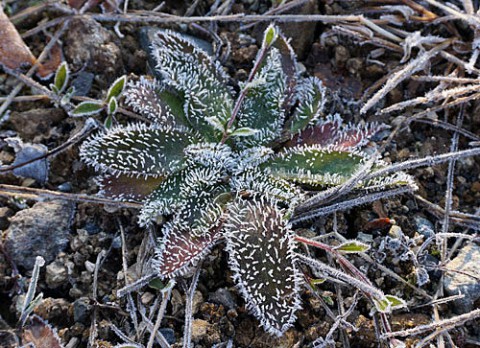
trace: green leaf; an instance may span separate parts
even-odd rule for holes
[[[155,278],[151,280],[148,285],[151,288],[157,290],[161,290],[167,285],[159,278]]]
[[[369,245],[358,241],[352,240],[353,241],[348,241],[341,244],[335,247],[335,251],[336,250],[343,253],[358,253],[365,252],[370,249]]]
[[[402,299],[398,297],[391,295],[385,295],[386,298],[389,302],[392,310],[406,307],[406,302]]]
[[[223,176],[221,171],[211,169],[199,166],[195,167],[190,165],[184,169],[170,175],[146,198],[144,205],[139,216],[139,224],[144,227],[161,215],[167,215],[179,210],[184,209],[184,213],[179,213],[182,217],[183,222],[190,224],[191,231],[202,224],[202,210],[209,209],[216,209],[217,197],[228,191],[221,183]],[[188,210],[185,206],[191,206]]]
[[[183,149],[187,146],[198,141],[196,136],[184,129],[169,127],[163,127],[156,125],[133,124],[126,126],[118,126],[92,137],[83,144],[80,151],[80,155],[84,162],[108,173],[116,175],[123,174],[134,176],[162,176],[177,171],[185,166]]]
[[[108,115],[104,122],[104,128],[107,129],[107,130],[112,128],[113,126],[113,119],[112,115]]]
[[[57,91],[56,93],[58,94],[62,93],[65,89],[68,83],[69,77],[69,71],[67,62],[63,62],[60,65],[57,69],[54,79],[54,85]]]
[[[268,26],[264,33],[264,38],[262,46],[263,46],[266,48],[270,47],[275,41],[278,35],[278,32],[275,26],[273,24]]]
[[[250,128],[259,131],[252,136],[239,140],[240,145],[249,147],[268,144],[280,136],[283,127],[284,119],[284,115],[283,104],[285,100],[286,78],[282,68],[280,52],[275,48],[272,48],[267,57],[264,65],[256,75],[254,79],[251,83],[238,115],[238,127],[243,128]]]
[[[254,135],[258,133],[259,131],[260,130],[250,128],[248,127],[242,127],[236,129],[230,133],[230,136],[235,137],[246,137]]]
[[[116,98],[114,97],[112,97],[109,102],[108,105],[107,109],[108,113],[109,116],[113,116],[117,111],[118,107],[118,103]]]
[[[206,122],[210,124],[213,128],[223,133],[225,130],[225,126],[217,117],[213,116],[211,117],[209,117],[205,118]]]
[[[262,164],[261,167],[270,171],[271,175],[288,180],[314,186],[337,185],[346,181],[360,169],[366,158],[363,153],[343,150],[336,150],[333,148],[325,148],[317,146],[305,146],[288,149]]]
[[[233,274],[233,278],[246,302],[246,306],[268,332],[280,336],[292,326],[296,318],[294,313],[300,308],[299,285],[300,276],[295,261],[293,232],[284,216],[284,212],[277,207],[275,202],[262,198],[248,201],[238,198],[228,207],[228,216],[225,226],[226,249],[229,254],[229,264]]]
[[[232,113],[233,103],[230,89],[227,85],[228,78],[222,67],[192,41],[176,33],[166,30],[157,32],[152,43],[152,53],[157,64],[156,68],[163,77],[162,82],[178,91],[183,98],[184,102],[183,108],[189,124],[203,135],[207,141],[218,141],[219,135],[217,130],[208,122],[206,118],[214,117],[218,118],[222,124],[226,123]]]
[[[185,126],[189,124],[185,117],[183,108],[184,100],[180,95],[170,90],[163,84],[143,76],[138,80],[129,82],[124,93],[125,97],[125,104],[133,108],[134,111],[156,123],[164,125],[168,125]]]
[[[103,104],[98,102],[84,101],[76,106],[74,110],[72,112],[72,116],[88,116],[100,113],[103,109]]]
[[[106,101],[109,102],[113,97],[118,98],[123,92],[126,85],[126,83],[127,77],[124,75],[113,82],[113,83],[107,92]]]
[[[318,119],[324,107],[326,90],[321,81],[315,77],[304,79],[296,86],[296,98],[299,102],[292,117],[289,121],[287,128],[292,134],[294,134],[304,129],[307,125],[311,124]]]
[[[375,306],[379,312],[385,313],[389,313],[393,310],[406,307],[406,302],[403,300],[395,296],[391,295],[385,295],[385,299],[374,299],[374,302]]]

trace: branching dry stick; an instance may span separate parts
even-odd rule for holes
[[[400,83],[418,71],[424,69],[431,59],[450,45],[452,41],[447,39],[445,42],[436,46],[430,50],[419,54],[419,56],[408,63],[400,70],[390,76],[385,85],[369,99],[361,109],[360,112],[364,114],[389,92],[394,88]]]

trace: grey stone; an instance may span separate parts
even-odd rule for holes
[[[91,306],[89,302],[89,298],[83,297],[78,299],[74,302],[73,306],[74,322],[87,323],[88,321],[91,309]]]
[[[465,294],[464,298],[456,301],[455,310],[459,313],[464,313],[472,310],[474,302],[480,298],[480,282],[476,278],[480,273],[480,246],[473,244],[469,244],[464,247],[455,258],[450,261],[447,265],[448,269],[459,271],[462,272],[446,272],[443,279],[443,285],[446,292],[450,295],[456,295],[460,293]]]
[[[56,288],[62,285],[66,282],[68,275],[67,269],[62,262],[58,261],[54,261],[46,267],[46,272],[45,279],[48,286],[52,289]]]
[[[209,296],[209,301],[214,302],[212,303],[220,304],[227,308],[228,309],[232,309],[236,308],[236,303],[234,298],[229,290],[225,288],[221,288],[212,293]]]
[[[11,222],[9,227],[6,231],[5,248],[17,266],[21,266],[28,270],[33,269],[36,256],[42,256],[47,264],[51,262],[55,259],[59,252],[63,251],[68,244],[68,238],[74,210],[73,204],[61,201],[55,202],[38,202],[32,207],[18,212],[10,220]]]
[[[435,233],[434,225],[430,221],[423,217],[418,215],[414,217],[414,218],[415,225],[417,232],[428,238],[434,235]]]
[[[163,336],[169,344],[173,345],[176,341],[175,337],[174,330],[170,328],[160,328],[159,331]]]

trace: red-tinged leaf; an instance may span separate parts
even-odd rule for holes
[[[97,183],[100,187],[99,195],[117,200],[128,201],[142,201],[157,188],[164,179],[163,177],[135,177],[124,175],[114,176],[106,175],[97,178]]]
[[[335,144],[341,148],[348,149],[359,148],[367,144],[371,137],[372,137],[380,131],[388,128],[388,126],[382,124],[374,123],[369,123],[362,125],[358,126],[354,126],[350,125],[345,127],[343,131],[339,133],[335,140]]]
[[[164,226],[164,235],[161,243],[156,253],[156,262],[155,269],[161,277],[174,277],[182,275],[186,273],[207,255],[213,245],[220,239],[221,235],[218,226],[214,225],[207,232],[199,236],[191,233],[191,227],[187,224],[185,224],[178,220],[175,220]]]
[[[293,147],[299,145],[315,145],[326,146],[333,143],[333,140],[337,137],[342,124],[342,119],[337,115],[331,116],[326,120],[315,126],[311,126],[296,134],[285,145],[285,147]]]
[[[285,218],[285,212],[279,209],[274,201],[266,199],[258,199],[250,201],[237,199],[229,208],[224,234],[227,242],[226,248],[229,254],[229,264],[233,274],[233,278],[246,302],[247,307],[269,333],[280,336],[292,326],[296,318],[295,313],[300,308],[299,287],[300,275],[295,263],[294,242],[293,233],[290,226]]]
[[[24,42],[14,25],[11,22],[4,12],[2,7],[0,4],[0,66],[3,66],[9,69],[17,69],[25,65],[31,65],[35,63],[36,59],[28,47]]]
[[[34,315],[29,319],[30,323],[25,327],[22,333],[22,344],[25,346],[33,344],[34,347],[39,348],[63,348],[61,341],[54,329],[42,319],[38,316]]]
[[[366,144],[370,138],[380,131],[388,128],[385,125],[376,123],[368,123],[360,126],[348,124],[344,125],[342,119],[337,115],[333,115],[324,120],[319,121],[315,126],[311,126],[293,136],[290,141],[287,142],[285,146],[290,147],[301,145],[318,145],[322,146],[335,145],[337,149],[342,149],[347,150],[360,148]]]

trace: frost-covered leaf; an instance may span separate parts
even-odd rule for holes
[[[74,110],[71,112],[72,116],[88,116],[100,113],[103,109],[103,104],[98,102],[96,102],[84,101],[76,106]]]
[[[370,247],[369,245],[356,240],[352,240],[343,243],[335,247],[335,251],[336,250],[342,253],[359,253],[368,251]]]
[[[249,201],[238,199],[229,206],[229,215],[225,229],[225,235],[227,242],[226,248],[229,253],[229,265],[233,272],[233,278],[246,302],[246,306],[259,321],[266,331],[279,336],[291,327],[296,318],[294,313],[300,308],[299,287],[299,275],[295,263],[293,232],[283,216],[284,212],[278,209],[273,201],[262,199]]]
[[[270,199],[287,203],[290,206],[295,206],[298,202],[302,200],[303,196],[299,188],[298,188],[293,184],[283,179],[272,177],[268,173],[253,169],[250,169],[232,178],[230,184],[233,190],[253,196],[260,194]]]
[[[164,236],[156,253],[156,260],[154,264],[155,271],[162,277],[174,277],[182,275],[186,273],[207,255],[213,245],[218,241],[221,236],[217,226],[213,226],[211,230],[200,236],[196,236],[191,233],[188,225],[181,224],[181,222],[176,223],[170,222],[165,225],[163,230]]]
[[[319,145],[323,146],[334,145],[338,148],[349,149],[356,149],[366,144],[369,139],[378,132],[386,128],[386,126],[378,123],[369,123],[361,125],[344,124],[342,118],[337,114],[328,116],[324,119],[320,120],[314,125],[308,127],[294,135],[284,146],[291,147],[301,145]]]
[[[120,175],[116,176],[112,175],[104,175],[97,178],[96,181],[100,188],[99,195],[121,201],[141,201],[155,190],[165,178],[161,177],[134,177],[126,175]]]
[[[107,111],[108,115],[110,116],[114,115],[117,111],[118,107],[118,103],[116,97],[112,97],[109,102],[108,104]]]
[[[198,131],[209,141],[218,140],[217,132],[205,118],[216,117],[224,124],[231,115],[233,104],[229,89],[226,84],[228,78],[222,67],[192,41],[178,34],[168,30],[160,30],[155,34],[155,38],[152,43],[152,51],[157,64],[156,69],[163,77],[162,82],[179,91],[183,96],[185,101],[184,108],[185,114],[191,126]]]
[[[196,141],[196,137],[184,129],[154,125],[132,124],[127,126],[118,126],[92,137],[82,145],[80,155],[84,162],[110,174],[125,174],[135,176],[157,176],[173,172],[183,167],[184,161],[183,149],[187,146]]]
[[[125,93],[125,103],[132,108],[136,112],[156,123],[164,125],[185,125],[186,123],[183,107],[183,100],[178,96],[171,92],[163,85],[157,81],[141,76],[139,80],[135,81],[129,81]]]
[[[294,134],[304,129],[308,125],[316,121],[319,117],[323,109],[325,102],[326,89],[319,78],[311,77],[302,80],[296,87],[296,98],[300,104],[295,109],[294,113],[288,123],[288,129],[290,133]]]
[[[32,345],[37,348],[62,348],[64,347],[60,339],[57,334],[56,330],[46,323],[43,319],[36,315],[34,315],[29,317],[29,323],[25,326],[21,335],[22,345],[25,346]]]
[[[109,102],[113,98],[119,98],[123,92],[127,81],[126,76],[122,76],[113,82],[108,91],[107,90],[106,101]]]
[[[374,299],[374,303],[377,310],[382,313],[389,313],[393,310],[406,307],[406,302],[403,300],[395,296],[391,295],[385,295],[383,299]]]
[[[270,170],[271,175],[291,181],[312,185],[337,185],[347,180],[359,170],[364,162],[366,156],[361,153],[332,148],[325,148],[313,145],[313,146],[296,147],[280,153],[262,165],[263,168]]]
[[[278,28],[272,24],[268,26],[264,33],[264,37],[262,45],[263,46],[267,48],[271,46],[276,40],[278,36]]]
[[[55,74],[53,87],[54,85],[56,89],[56,93],[59,94],[63,92],[66,88],[69,80],[69,71],[67,62],[63,62],[58,68]]]
[[[277,48],[272,48],[265,60],[265,64],[255,76],[249,87],[247,94],[240,109],[238,117],[238,127],[245,127],[257,130],[259,131],[252,136],[240,139],[241,143],[247,146],[252,146],[265,145],[277,138],[281,133],[284,121],[284,115],[283,104],[285,100],[286,80],[286,76],[283,71],[281,61],[281,56]]]
[[[213,168],[193,166],[190,166],[169,176],[147,197],[145,201],[139,217],[139,224],[143,226],[147,225],[150,221],[155,220],[158,216],[171,214],[178,210],[187,202],[200,198],[209,199],[221,193],[217,184],[221,182],[222,176],[221,170]]]

